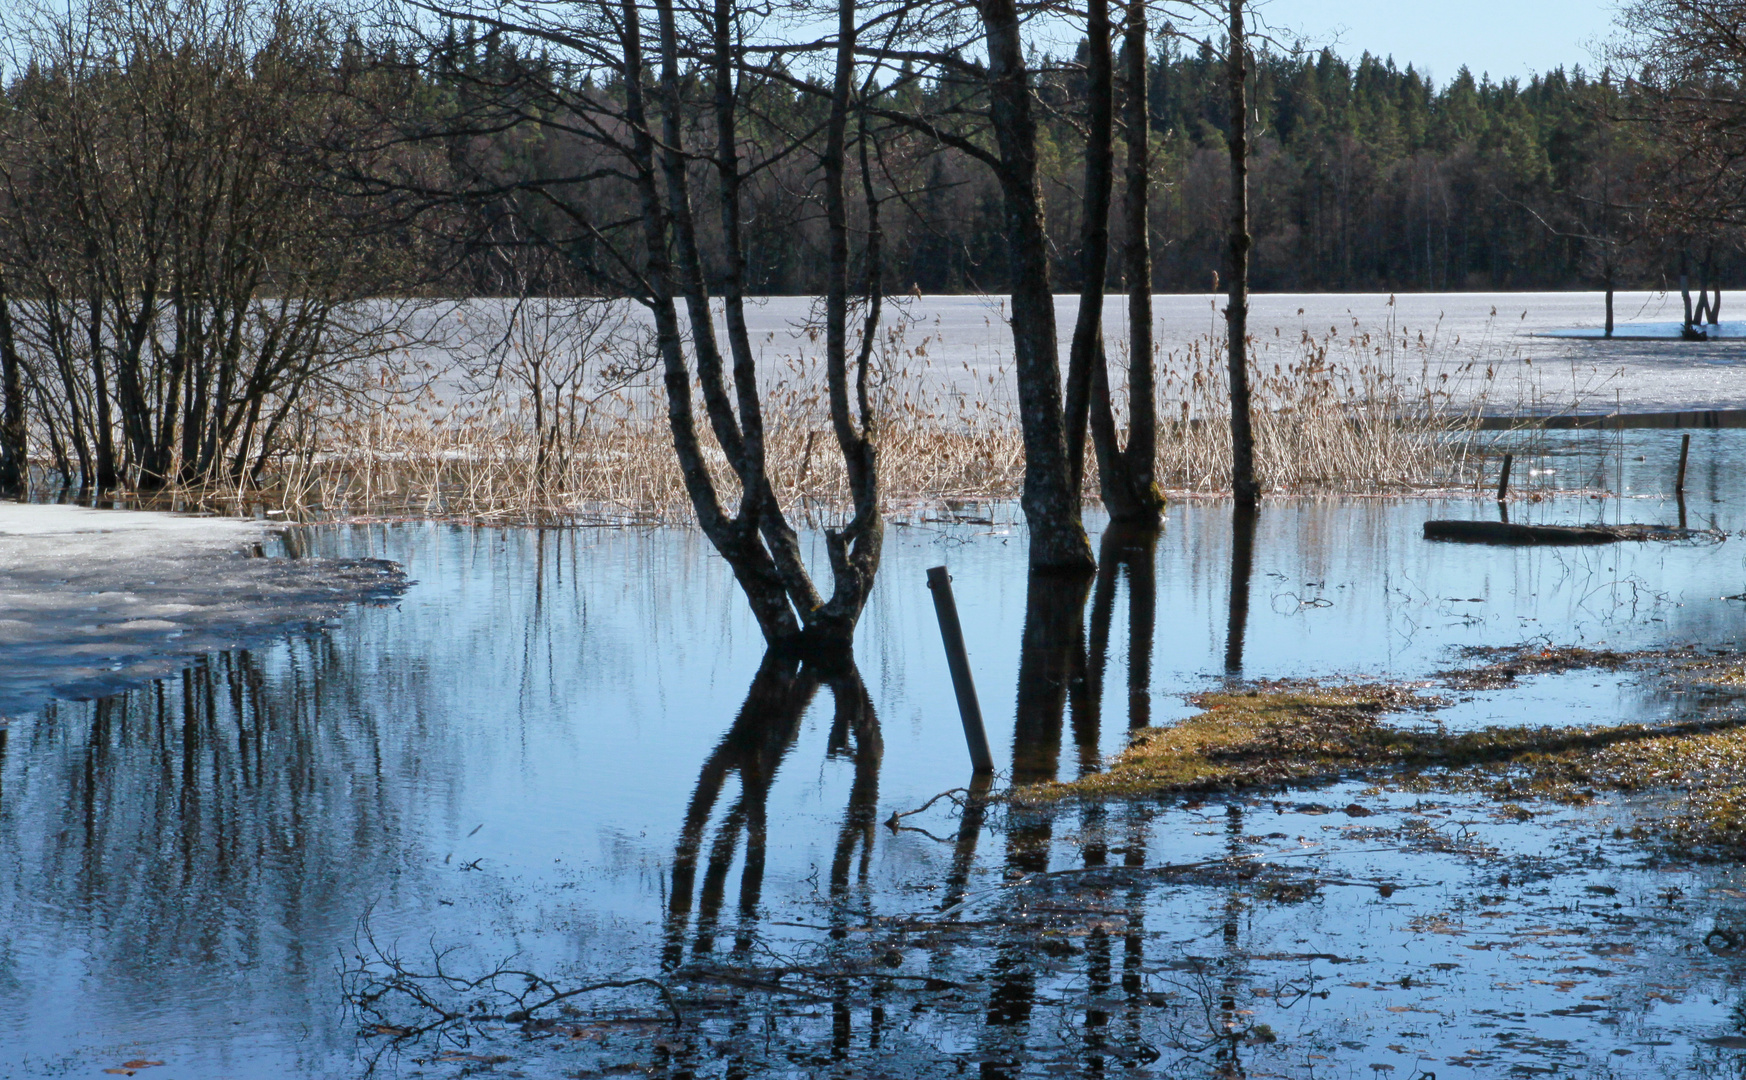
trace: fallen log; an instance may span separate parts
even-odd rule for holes
[[[1674,541],[1716,537],[1712,531],[1686,529],[1673,526],[1644,524],[1592,525],[1533,525],[1483,520],[1431,520],[1424,524],[1424,539],[1454,542],[1508,545],[1589,545],[1631,541]]]

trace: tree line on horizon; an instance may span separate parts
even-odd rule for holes
[[[1728,237],[1682,228],[1655,214],[1666,149],[1634,114],[1643,112],[1626,80],[1576,67],[1497,83],[1464,68],[1440,86],[1414,68],[1364,53],[1355,63],[1328,48],[1291,53],[1259,45],[1253,53],[1251,146],[1252,286],[1268,292],[1550,290],[1676,287],[1681,251],[1724,281],[1746,278],[1746,254]],[[1146,59],[1147,107],[1155,182],[1151,195],[1153,282],[1158,292],[1215,293],[1225,254],[1229,118],[1223,54],[1214,42],[1178,37],[1167,27]],[[949,144],[904,163],[890,162],[892,195],[884,214],[883,284],[892,293],[1008,293],[1011,276],[998,183],[975,159]],[[525,44],[468,24],[450,25],[434,43],[352,42],[353,64],[381,66],[416,80],[428,115],[402,114],[401,121],[431,132],[476,107],[477,86],[534,77],[558,82],[575,75]],[[765,295],[819,295],[825,230],[822,210],[804,177],[810,164],[798,160],[747,183],[744,259],[747,289]],[[1037,60],[1038,169],[1055,284],[1069,292],[1081,285],[1074,240],[1081,228],[1085,43],[1073,58]],[[532,140],[517,129],[474,137],[471,168],[488,173],[510,203],[517,182],[560,172],[583,155],[552,131]],[[429,271],[450,290],[502,292],[498,239],[482,219],[479,233],[433,262]],[[755,148],[765,128],[771,144],[816,119],[817,102],[807,94],[766,86],[742,136]],[[923,111],[956,91],[919,80],[904,96]],[[540,286],[555,293],[584,287],[549,265]],[[706,264],[719,271],[723,254],[704,244]],[[587,89],[612,95],[623,90],[606,81]],[[603,198],[629,198],[599,184]]]

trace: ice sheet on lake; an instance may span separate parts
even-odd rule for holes
[[[1683,302],[1677,293],[1621,291],[1615,295],[1616,337],[1604,338],[1604,294],[1591,291],[1542,293],[1258,293],[1251,295],[1249,321],[1258,372],[1304,362],[1304,341],[1333,345],[1326,359],[1342,365],[1361,363],[1392,377],[1410,398],[1426,384],[1450,395],[1454,407],[1493,415],[1746,409],[1746,340],[1731,321],[1707,342],[1677,341]],[[889,363],[906,368],[922,391],[954,399],[1014,402],[1009,301],[1001,295],[894,297],[885,307],[885,327],[904,327]],[[1222,364],[1224,297],[1217,295],[1159,294],[1153,298],[1162,402],[1172,414],[1184,379]],[[815,297],[754,297],[745,314],[763,385],[770,388],[796,378],[797,362],[806,358],[815,374],[823,346]],[[470,392],[456,365],[454,334],[502,319],[508,300],[477,299],[458,302],[459,319],[442,334],[433,323],[421,327],[422,346],[411,352],[430,367],[439,398],[453,402]],[[1113,364],[1125,364],[1125,297],[1107,296],[1103,315]],[[1078,305],[1077,295],[1055,297],[1059,358],[1065,366]],[[1731,314],[1746,307],[1746,292],[1724,292],[1722,310]],[[627,301],[626,319],[647,328],[648,313]],[[432,309],[426,321],[458,312]],[[718,303],[718,334],[726,331]],[[658,393],[658,380],[644,388]]]
[[[190,655],[231,647],[287,627],[326,620],[354,601],[395,596],[405,584],[397,565],[377,560],[261,558],[264,546],[278,546],[274,529],[258,522],[152,513],[0,502],[0,717],[33,709],[53,698],[85,698],[102,695],[179,668]]]

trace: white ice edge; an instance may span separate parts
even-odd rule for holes
[[[0,716],[23,713],[59,697],[83,698],[114,692],[180,669],[195,655],[227,649],[291,626],[325,621],[356,599],[379,591],[392,569],[326,560],[251,557],[277,527],[254,521],[153,512],[0,502]]]

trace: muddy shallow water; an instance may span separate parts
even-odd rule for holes
[[[699,535],[681,530],[504,530],[421,524],[315,528],[306,539],[315,555],[397,560],[414,583],[394,607],[352,609],[329,631],[208,656],[182,673],[100,701],[56,703],[0,728],[0,1076],[91,1075],[138,1060],[146,1077],[423,1075],[831,1074],[1425,1075],[1737,1075],[1746,1043],[1746,876],[1735,863],[1675,856],[1630,831],[1661,812],[1654,798],[1508,810],[1477,796],[1388,792],[1354,781],[1328,788],[1029,812],[942,801],[891,831],[881,823],[971,779],[923,570],[949,565],[996,757],[1007,776],[1072,778],[1122,748],[1131,724],[1185,716],[1184,694],[1239,678],[1431,678],[1476,645],[1746,650],[1745,540],[1515,550],[1424,542],[1424,519],[1496,515],[1495,503],[1467,496],[1437,500],[1294,500],[1266,504],[1251,544],[1237,543],[1226,503],[1175,504],[1163,537],[1073,599],[1026,580],[1023,531],[1004,508],[917,509],[895,525],[851,673],[761,667],[762,646],[728,574]],[[343,1005],[361,956],[429,970],[433,948],[469,978],[506,958],[563,986],[640,976],[684,982],[677,1031],[647,985],[582,995],[534,1042],[514,1024],[484,1022],[396,1044]],[[1614,722],[1734,714],[1733,698],[1681,694],[1629,672],[1580,670],[1456,694],[1444,724]],[[1594,437],[1542,462],[1633,498],[1559,497],[1512,507],[1518,521],[1672,521],[1676,504],[1658,498],[1678,436]],[[1745,439],[1701,431],[1694,440],[1687,515],[1726,534],[1746,529]],[[1020,655],[1028,623],[1061,627],[1082,665]]]

